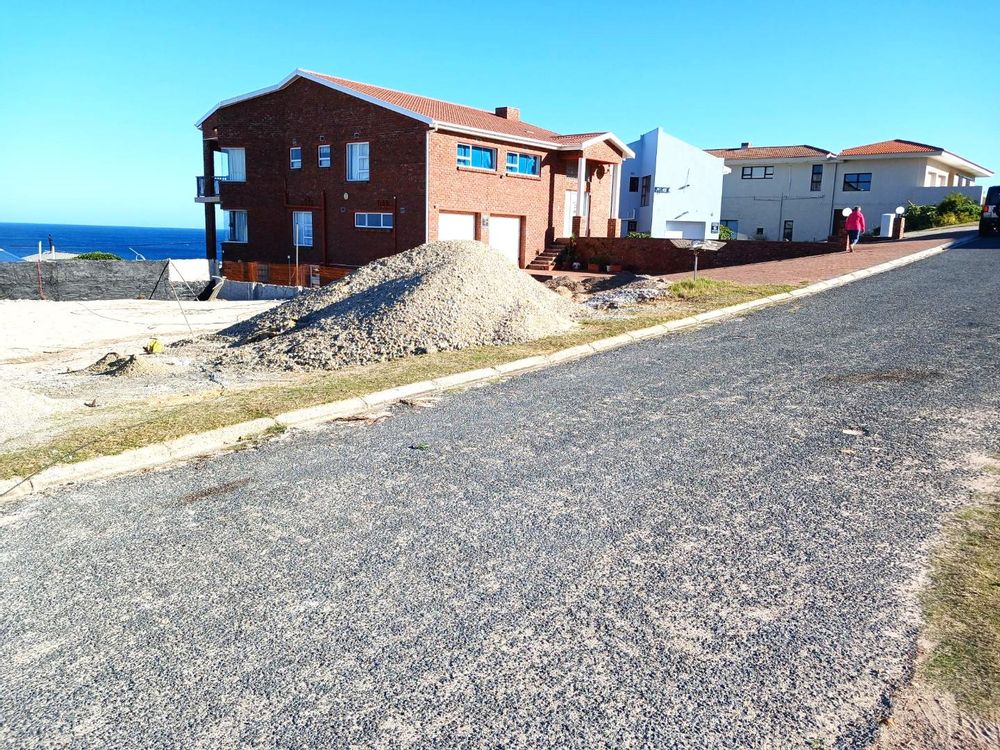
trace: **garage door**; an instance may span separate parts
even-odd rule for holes
[[[438,240],[475,240],[475,215],[471,214],[447,213],[443,212],[439,214]]]
[[[521,217],[514,217],[491,216],[490,221],[489,234],[491,247],[500,252],[508,260],[515,265],[519,265],[520,255]]]

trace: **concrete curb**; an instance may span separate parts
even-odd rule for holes
[[[310,427],[340,418],[359,415],[376,407],[414,396],[427,395],[463,386],[490,381],[582,358],[683,329],[698,327],[712,321],[735,317],[750,310],[812,295],[901,267],[925,259],[972,240],[975,236],[949,242],[900,258],[784,293],[777,294],[658,325],[559,350],[547,355],[538,355],[490,367],[457,373],[432,380],[413,383],[352,398],[287,412],[124,452],[74,463],[51,466],[26,479],[0,480],[0,503],[29,494],[78,482],[105,478],[152,469],[168,463],[188,460],[231,448],[256,438],[273,429]]]

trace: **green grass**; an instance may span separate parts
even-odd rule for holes
[[[1000,712],[1000,494],[991,494],[980,503],[959,513],[946,530],[946,542],[932,563],[931,584],[923,599],[928,625],[928,634],[935,645],[924,666],[926,677],[939,687],[952,693],[965,709],[982,716],[997,716]]]
[[[348,398],[388,388],[547,353],[723,307],[787,291],[794,287],[779,285],[745,285],[706,279],[678,282],[672,286],[681,301],[668,308],[655,309],[626,318],[585,322],[572,332],[527,343],[500,347],[483,347],[437,353],[368,366],[306,375],[291,383],[202,393],[160,405],[144,402],[123,405],[100,424],[72,428],[46,443],[0,454],[0,479],[29,476],[51,465],[76,462],[103,455],[113,455],[123,451],[305,407]]]

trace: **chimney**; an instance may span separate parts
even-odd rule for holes
[[[752,146],[752,142],[742,142],[740,148],[743,149],[747,149],[751,147]]]
[[[496,107],[495,114],[500,117],[513,121],[520,121],[520,116],[519,109],[507,106]]]

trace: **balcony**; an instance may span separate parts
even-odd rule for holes
[[[219,196],[219,184],[227,179],[224,177],[215,177],[210,181],[204,176],[196,176],[196,196],[195,201],[198,203],[218,203],[220,199]]]

